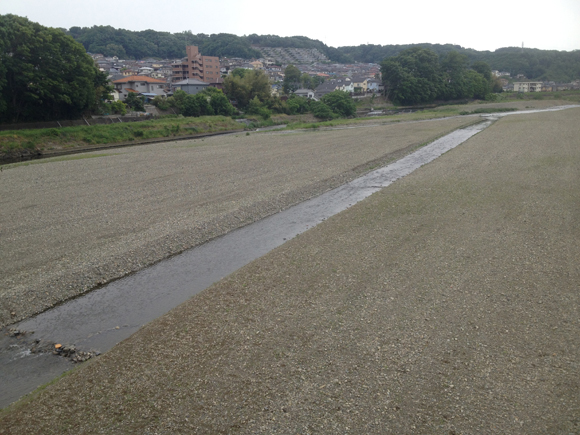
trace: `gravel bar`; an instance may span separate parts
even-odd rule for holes
[[[270,132],[221,136],[189,141],[170,142],[63,157],[7,166],[0,174],[0,241],[0,327],[16,322],[120,277],[127,275],[229,231],[257,220],[342,184],[375,167],[402,156],[419,146],[472,121],[474,117],[317,132],[274,133]]]
[[[0,418],[0,434],[102,433],[153,434],[573,434],[580,432],[580,174],[580,109],[506,117],[440,158],[251,263],[145,327],[101,357],[90,361],[51,385],[8,409]],[[358,130],[357,141],[362,142],[369,130]]]

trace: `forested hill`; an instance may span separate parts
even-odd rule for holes
[[[528,79],[549,80],[560,82],[568,82],[580,78],[580,50],[570,52],[550,50],[544,50],[516,47],[501,48],[494,51],[478,51],[471,49],[466,49],[458,45],[444,44],[446,45],[426,43],[422,44],[402,45],[367,45],[339,47],[338,51],[357,62],[374,63],[380,63],[384,58],[392,57],[409,48],[416,47],[428,48],[441,56],[451,51],[455,51],[467,56],[470,62],[483,61],[490,65],[491,69],[508,72],[513,76],[524,74]]]
[[[89,28],[72,27],[67,32],[83,45],[88,52],[95,53],[101,53],[107,56],[117,56],[123,59],[166,58],[180,58],[186,55],[185,49],[186,45],[197,45],[203,55],[223,57],[256,58],[262,57],[260,52],[252,48],[252,44],[269,47],[316,48],[327,56],[332,62],[345,63],[352,60],[341,53],[335,48],[327,46],[320,41],[301,36],[291,37],[281,37],[274,35],[260,35],[238,36],[231,34],[194,34],[190,32],[173,33],[150,30],[142,31],[131,31],[123,29],[116,29],[110,26],[94,26]]]
[[[189,32],[173,33],[150,30],[140,31],[132,31],[105,26],[95,26],[88,28],[72,27],[67,32],[83,45],[88,52],[101,53],[107,56],[117,56],[123,59],[168,58],[184,58],[186,45],[197,45],[204,55],[223,57],[258,58],[262,55],[252,46],[271,47],[306,48],[317,49],[326,55],[332,62],[341,63],[363,62],[368,63],[379,63],[386,58],[397,55],[405,49],[418,46],[428,48],[441,56],[451,51],[456,51],[467,56],[471,62],[484,61],[493,69],[509,72],[512,76],[523,74],[529,79],[552,80],[559,82],[567,82],[580,78],[580,50],[572,52],[542,50],[514,47],[499,49],[493,52],[487,51],[478,51],[451,44],[374,45],[347,46],[336,48],[327,46],[323,42],[302,36],[284,37],[273,35],[257,35],[239,36],[225,33],[208,35]]]

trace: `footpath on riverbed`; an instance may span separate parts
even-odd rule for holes
[[[443,156],[243,268],[152,323],[112,349],[3,413],[0,420],[0,433],[302,433],[465,433],[514,434],[577,433],[580,413],[580,203],[578,195],[580,184],[580,108],[557,112],[508,116]]]

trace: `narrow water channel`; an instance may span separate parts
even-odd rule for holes
[[[35,331],[24,340],[1,334],[0,339],[0,407],[4,407],[43,384],[73,367],[73,363],[66,359],[47,353],[29,353],[31,340],[51,343],[74,344],[77,349],[104,352],[135,332],[143,325],[155,319],[241,267],[264,255],[281,244],[362,200],[462,143],[494,122],[494,117],[483,122],[454,132],[385,167],[376,170],[333,190],[257,222],[230,233],[98,289],[10,327],[23,331]]]

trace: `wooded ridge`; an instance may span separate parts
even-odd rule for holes
[[[168,58],[184,58],[186,45],[197,45],[204,55],[224,57],[255,58],[262,57],[259,47],[280,47],[318,49],[333,63],[379,63],[385,59],[397,55],[406,49],[416,47],[427,48],[442,56],[452,51],[466,55],[471,63],[479,61],[485,62],[494,70],[505,71],[514,76],[521,74],[530,79],[567,82],[580,78],[580,49],[572,52],[515,47],[500,48],[494,51],[479,51],[451,44],[446,44],[370,45],[330,47],[320,41],[303,36],[283,37],[275,35],[256,35],[240,36],[224,33],[208,35],[202,33],[193,35],[192,31],[173,33],[150,30],[140,31],[133,31],[105,26],[94,26],[89,28],[73,27],[65,31],[82,44],[88,52],[101,53],[106,56],[117,56],[123,59]]]

